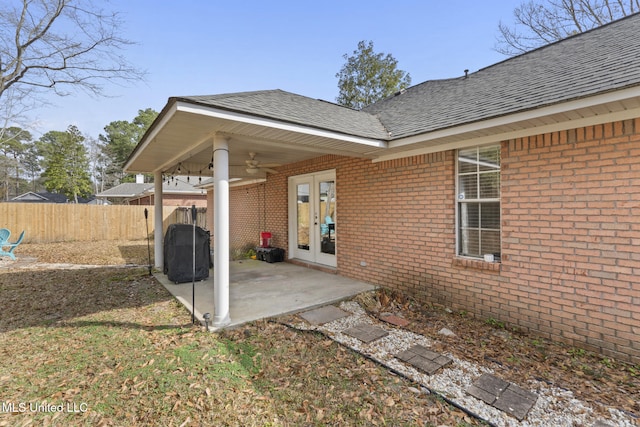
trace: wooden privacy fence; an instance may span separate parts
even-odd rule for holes
[[[25,229],[25,243],[42,243],[66,241],[134,240],[147,239],[147,227],[145,222],[144,209],[148,208],[148,224],[149,234],[153,237],[155,223],[153,206],[95,205],[32,203],[0,203],[0,228],[8,228],[15,237]],[[170,224],[175,223],[190,222],[190,216],[184,214],[184,209],[173,207],[163,207],[163,233]],[[206,214],[199,208],[197,225],[206,227]]]
[[[177,207],[171,215],[171,219],[169,224],[175,223],[186,224],[192,224],[192,215],[191,208],[187,207]],[[196,220],[196,225],[205,229],[207,229],[206,207],[199,207],[195,209],[197,213]],[[166,231],[166,225],[165,228]]]

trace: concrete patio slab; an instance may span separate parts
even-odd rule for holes
[[[354,296],[360,293],[373,290],[375,286],[334,274],[306,268],[285,262],[271,264],[255,260],[244,260],[230,262],[230,279],[229,294],[231,323],[225,327],[237,326],[252,321],[301,311],[334,303]],[[165,274],[157,273],[154,275],[176,299],[177,299],[192,313],[192,287],[195,288],[195,317],[203,323],[203,313],[209,313],[214,317],[214,276],[212,271],[208,280],[197,282],[193,287],[191,282],[178,284],[171,283]]]

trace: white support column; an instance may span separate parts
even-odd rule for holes
[[[164,256],[163,251],[163,206],[162,183],[162,172],[157,170],[154,174],[154,255],[155,267],[162,271],[163,267],[163,260]]]
[[[231,322],[229,315],[229,198],[229,157],[228,140],[224,137],[216,135],[213,142],[214,154],[214,308],[213,327],[223,327]]]

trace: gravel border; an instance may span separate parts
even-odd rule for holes
[[[623,412],[615,409],[609,409],[610,419],[606,420],[595,415],[593,409],[586,403],[574,398],[572,391],[550,386],[543,382],[532,380],[518,386],[538,394],[538,399],[523,421],[519,421],[515,418],[471,396],[465,391],[473,381],[484,373],[495,374],[492,369],[459,359],[451,354],[442,353],[452,359],[452,364],[440,370],[437,374],[429,376],[395,358],[395,355],[417,344],[432,348],[433,340],[428,338],[402,329],[396,328],[369,316],[359,303],[352,301],[341,302],[339,308],[351,314],[347,316],[322,325],[311,325],[305,322],[288,325],[297,329],[320,331],[335,341],[360,353],[394,371],[399,373],[421,385],[430,391],[442,396],[456,405],[492,424],[501,427],[515,426],[520,427],[547,426],[553,427],[582,426],[605,427],[609,426],[632,427],[636,426],[635,421]],[[341,332],[346,329],[363,323],[375,325],[387,331],[390,335],[367,344]]]

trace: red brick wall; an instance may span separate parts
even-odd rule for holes
[[[265,187],[265,183],[260,183],[247,186],[230,188],[230,246],[237,252],[241,252],[253,247],[255,248],[259,243],[260,232],[263,228],[265,223],[264,207]]]
[[[258,246],[261,231],[269,231],[267,225],[267,217],[265,214],[265,183],[257,183],[244,186],[229,187],[229,197],[230,233],[229,235],[231,252],[233,256],[239,256],[250,248]],[[208,223],[211,224],[211,234],[212,238],[215,231],[213,226],[214,222],[213,213],[213,191],[208,189],[207,198],[209,208],[207,213],[208,217]],[[267,211],[267,215],[271,213]]]
[[[549,338],[556,338],[613,356],[623,357],[631,355],[640,361],[640,225],[640,119],[636,119],[509,141],[503,144],[502,189],[503,228],[502,233],[503,259],[501,275],[504,301],[508,307],[503,317]]]
[[[502,142],[502,264],[458,258],[455,253],[455,151],[449,151],[377,163],[368,160],[329,155],[282,167],[263,184],[267,199],[260,199],[259,186],[240,195],[241,187],[232,191],[232,203],[250,206],[249,199],[263,200],[266,229],[274,234],[273,245],[286,248],[288,243],[287,201],[288,177],[323,170],[336,169],[338,272],[342,275],[407,292],[426,303],[443,304],[455,310],[464,310],[481,318],[493,318],[537,335],[640,363],[640,249],[640,123],[640,119]],[[245,236],[258,238],[259,226],[254,216],[243,222],[249,231]],[[242,213],[234,210],[231,218],[233,231]]]
[[[353,160],[337,171],[337,227],[340,233],[338,267],[342,274],[380,285],[396,288],[415,295],[424,301],[447,303],[451,289],[445,282],[450,273],[451,256],[455,251],[455,169],[453,152],[443,152],[372,164],[364,160]]]

